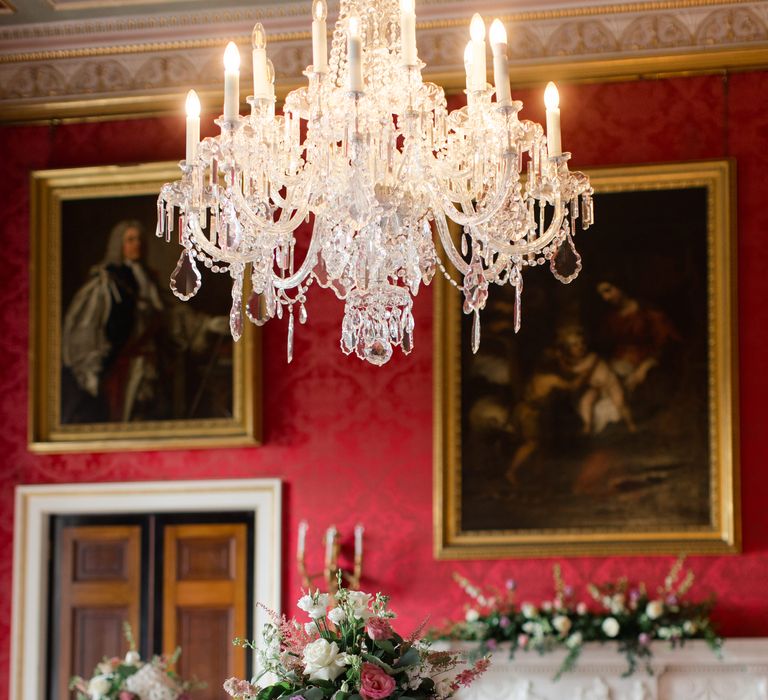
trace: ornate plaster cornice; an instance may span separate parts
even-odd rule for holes
[[[247,48],[253,22],[261,20],[269,32],[270,50],[282,90],[301,82],[301,73],[312,58],[305,4],[288,3],[252,9],[233,9],[0,27],[0,120],[164,111],[191,85],[217,94],[220,90],[221,45],[231,39]],[[491,0],[482,6],[484,14],[502,16],[511,30],[510,48],[513,80],[520,84],[537,82],[549,76],[574,80],[597,79],[678,72],[743,69],[768,66],[768,1],[669,0],[573,7],[509,13],[509,3]],[[466,3],[425,0],[419,1],[419,53],[432,74],[458,87],[463,75],[462,56],[467,34],[467,18],[477,6]],[[244,89],[248,82],[244,65]]]

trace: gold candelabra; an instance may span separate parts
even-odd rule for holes
[[[306,566],[306,537],[309,526],[305,519],[299,523],[297,554],[297,565],[304,587],[308,590],[312,588],[312,582],[321,577],[324,581],[328,592],[335,593],[338,588],[338,576],[340,572],[343,579],[351,589],[355,590],[359,589],[362,574],[363,552],[363,538],[364,528],[361,524],[357,524],[354,529],[354,556],[352,572],[343,571],[339,566],[339,557],[341,550],[341,534],[334,524],[326,530],[323,540],[324,544],[324,562],[322,572],[310,574]]]

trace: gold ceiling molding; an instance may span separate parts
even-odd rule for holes
[[[7,14],[15,14],[16,10],[15,6],[11,4],[8,0],[0,0],[0,15]]]
[[[681,1],[637,3],[557,11],[560,17],[554,19],[551,12],[536,12],[537,20],[520,20],[521,15],[512,15],[514,41],[510,42],[510,65],[515,86],[538,84],[553,79],[576,81],[615,80],[648,76],[768,68],[768,2],[716,2],[712,0]],[[53,119],[158,113],[178,110],[179,95],[194,86],[210,93],[209,106],[219,103],[221,88],[221,46],[231,39],[245,47],[251,38],[246,28],[230,22],[217,37],[212,26],[208,36],[188,36],[173,41],[149,40],[158,34],[147,33],[147,41],[127,41],[122,45],[49,48],[50,42],[40,42],[46,49],[0,53],[0,121]],[[452,90],[464,87],[462,46],[466,37],[466,19],[430,17],[426,9],[419,36],[419,54],[429,67],[425,75]],[[310,32],[302,31],[270,31],[270,53],[278,72],[278,93],[302,83],[302,71],[311,60]],[[243,91],[249,88],[250,61],[243,65]],[[127,35],[134,40],[141,35],[136,32]],[[625,14],[607,14],[611,8]]]

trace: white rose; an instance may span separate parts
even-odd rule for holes
[[[307,645],[303,653],[303,660],[305,671],[311,680],[333,681],[344,671],[344,667],[348,664],[348,659],[346,654],[340,652],[337,644],[321,638]]]
[[[586,604],[582,602],[581,602],[577,604],[576,609],[577,614],[581,616],[586,615],[587,611],[588,613],[588,608]]]
[[[582,644],[583,638],[582,634],[580,632],[576,632],[569,636],[566,641],[566,646],[572,649]]]
[[[310,594],[304,596],[297,601],[297,606],[308,614],[312,619],[316,619],[324,617],[329,603],[329,598],[328,594],[323,594],[315,593],[314,595]]]
[[[602,626],[602,630],[607,637],[613,638],[617,636],[620,630],[620,626],[617,620],[612,617],[608,617],[603,621]]]
[[[562,615],[558,615],[553,618],[552,622],[553,626],[557,632],[564,636],[567,635],[571,628],[572,624],[571,620],[566,616]]]
[[[340,624],[346,620],[346,614],[342,608],[336,607],[331,610],[328,614],[330,621],[336,625]]]
[[[537,615],[537,610],[536,606],[530,603],[523,603],[521,607],[521,611],[524,617],[531,619]]]
[[[90,680],[88,684],[88,694],[94,698],[100,698],[108,693],[111,687],[111,684],[107,678],[103,676],[96,676]]]
[[[478,620],[480,616],[478,611],[474,609],[470,609],[466,611],[465,617],[466,621],[472,623]]]
[[[140,661],[140,656],[138,652],[134,650],[131,650],[126,653],[125,658],[125,664],[131,666],[137,665]]]
[[[687,619],[683,624],[683,631],[687,634],[692,635],[696,633],[698,628],[695,623]]]
[[[663,614],[664,608],[662,601],[658,600],[652,600],[647,604],[645,612],[648,618],[654,620],[659,618]]]
[[[348,591],[348,599],[354,617],[360,619],[367,620],[371,615],[369,608],[372,595],[359,591]]]

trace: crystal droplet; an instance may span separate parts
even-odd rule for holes
[[[294,338],[294,315],[291,308],[289,315],[288,323],[287,344],[287,362],[290,364],[293,358]]]
[[[466,256],[468,253],[468,237],[465,231],[461,238],[461,250],[462,256]]]
[[[241,306],[241,301],[239,298],[233,300],[233,302],[229,317],[230,323],[230,329],[233,340],[237,342],[242,335],[243,327],[243,316]]]
[[[173,272],[170,277],[170,288],[174,295],[180,299],[186,301],[193,297],[197,292],[201,285],[201,276],[198,270],[191,251],[184,249]]]
[[[258,326],[263,326],[269,319],[263,297],[255,292],[252,292],[246,305],[246,315],[251,322]]]
[[[514,318],[514,329],[515,333],[519,332],[521,325],[521,316],[522,312],[521,301],[522,289],[523,285],[522,280],[522,276],[520,276],[518,284],[515,287]]]
[[[304,304],[303,303],[300,305],[299,312],[299,321],[302,325],[306,323],[307,319],[307,312]]]
[[[358,356],[372,364],[379,366],[386,364],[391,359],[393,352],[392,345],[385,339],[374,339],[371,343],[358,348]]]
[[[581,256],[577,252],[570,233],[566,233],[564,240],[561,243],[556,253],[550,260],[550,268],[552,273],[556,279],[563,283],[569,283],[577,277],[582,268]]]
[[[479,311],[475,309],[473,318],[472,329],[472,334],[471,345],[473,354],[476,354],[478,352],[480,344],[480,322]]]
[[[403,336],[401,344],[401,348],[405,355],[409,355],[413,348],[413,336],[411,332],[406,332]]]
[[[276,314],[278,318],[278,319],[282,319],[283,315],[283,305],[278,299],[275,304],[276,308]]]

